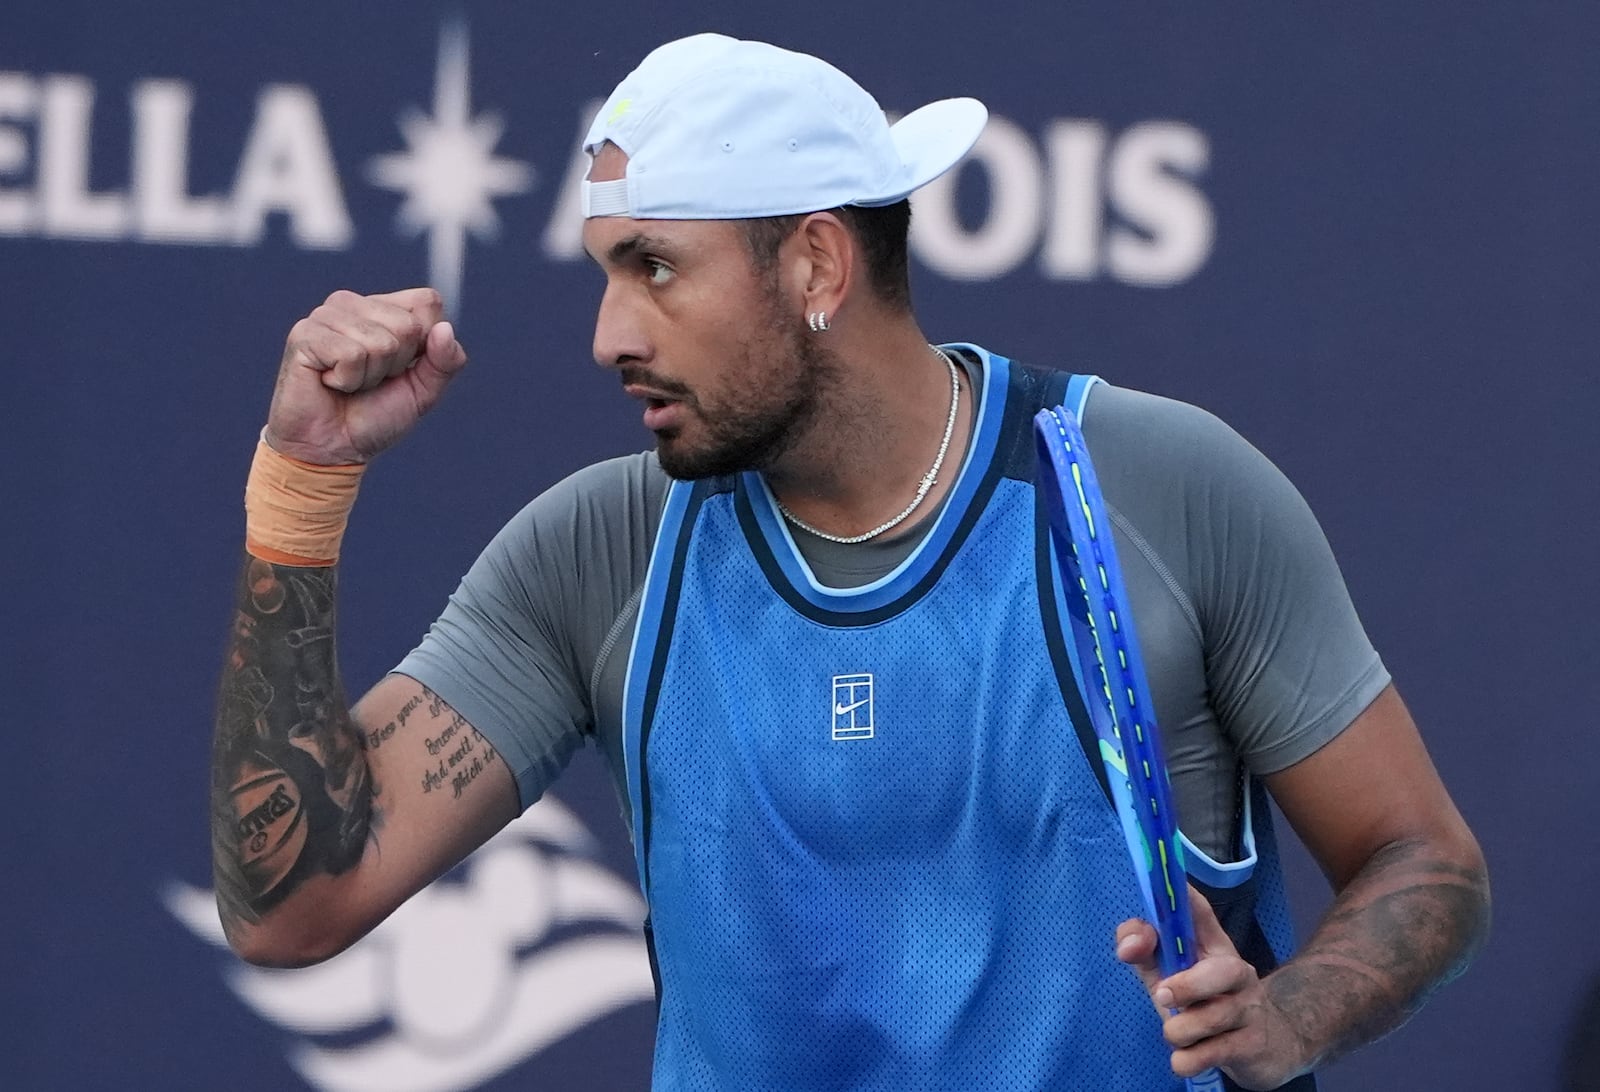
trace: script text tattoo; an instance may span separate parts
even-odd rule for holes
[[[499,760],[498,752],[483,735],[469,725],[460,714],[450,710],[448,721],[438,733],[423,739],[429,756],[436,761],[423,771],[421,786],[424,794],[448,788],[452,799],[458,799],[481,774]],[[430,715],[436,720],[443,718],[448,707],[437,696],[428,691]]]

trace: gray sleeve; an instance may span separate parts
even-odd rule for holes
[[[652,453],[645,453],[594,464],[548,489],[512,518],[481,553],[420,645],[393,670],[416,679],[435,692],[487,737],[511,765],[524,809],[539,799],[594,727],[589,677],[609,629],[646,571],[667,481]]]
[[[1097,431],[1112,449],[1123,453],[1105,486],[1153,559],[1153,564],[1200,634],[1205,696],[1230,747],[1254,774],[1271,774],[1305,758],[1343,731],[1390,680],[1361,624],[1326,538],[1300,493],[1268,459],[1213,415],[1187,404],[1118,388],[1101,388],[1086,419],[1092,451]]]

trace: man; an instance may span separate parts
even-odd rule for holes
[[[292,329],[247,493],[247,563],[215,740],[213,825],[220,909],[233,946],[254,963],[300,965],[338,952],[540,797],[587,732],[599,737],[629,818],[661,976],[655,1084],[660,1088],[1153,1089],[1216,1066],[1243,1088],[1310,1087],[1312,1067],[1394,1027],[1467,962],[1487,927],[1485,865],[1356,618],[1317,525],[1282,476],[1228,429],[1193,407],[1101,385],[1084,395],[1085,428],[1115,519],[1188,837],[1200,960],[1163,980],[1092,747],[1083,745],[1082,698],[1051,626],[1060,626],[1034,491],[1029,419],[1066,390],[1066,376],[1022,366],[975,346],[930,347],[909,308],[906,196],[958,162],[986,117],[973,100],[935,102],[889,128],[872,97],[820,60],[706,34],[658,48],[610,96],[588,137],[585,248],[606,274],[594,353],[642,403],[657,451],[592,466],[535,500],[488,546],[423,644],[352,709],[343,700],[333,655],[334,563],[362,467],[433,406],[466,357],[431,291],[335,296]],[[1338,897],[1317,931],[1291,960],[1263,786],[1327,871]]]

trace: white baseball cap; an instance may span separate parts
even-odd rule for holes
[[[601,108],[583,143],[591,156],[608,140],[629,156],[623,179],[582,183],[584,217],[619,216],[646,219],[733,219],[805,213],[847,205],[881,206],[897,202],[953,167],[976,141],[988,117],[985,106],[973,98],[949,98],[921,107],[891,126],[874,98],[846,75],[818,58],[760,43],[706,33],[670,42],[654,50],[620,83]]]

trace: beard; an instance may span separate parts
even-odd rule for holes
[[[680,480],[694,480],[765,469],[789,450],[816,420],[841,365],[835,355],[787,323],[779,324],[775,300],[758,337],[742,344],[738,359],[727,361],[728,380],[721,391],[701,396],[681,384],[652,381],[664,391],[678,397],[692,421],[689,430],[677,426],[657,432],[658,461],[670,477]]]

